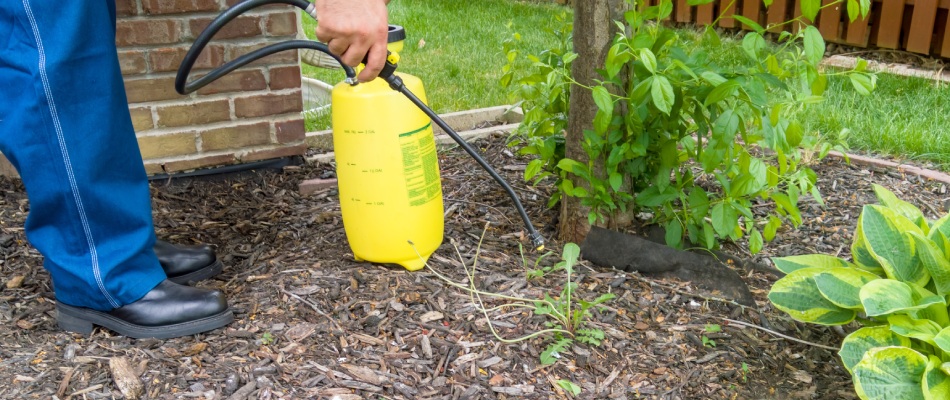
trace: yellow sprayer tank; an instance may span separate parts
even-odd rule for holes
[[[332,126],[342,217],[348,241],[357,260],[401,265],[411,271],[421,269],[428,258],[442,243],[444,222],[442,193],[436,148],[430,119],[403,95],[392,89],[380,78],[355,86],[340,82],[332,91]],[[417,77],[399,73],[406,86],[422,100],[426,101],[422,81]]]

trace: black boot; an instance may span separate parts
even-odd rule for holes
[[[93,331],[93,325],[99,325],[122,335],[133,338],[171,338],[196,334],[225,326],[235,319],[222,292],[218,291],[181,285],[165,280],[137,301],[108,312],[66,305],[61,302],[57,303],[57,322],[62,329],[87,336]]]
[[[215,253],[211,246],[205,245],[177,245],[157,239],[154,246],[154,251],[169,280],[179,284],[189,284],[210,278],[222,272],[223,265],[216,257]]]

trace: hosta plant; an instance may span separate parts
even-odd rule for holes
[[[773,285],[768,297],[774,305],[799,321],[824,325],[843,325],[856,321],[864,326],[845,337],[838,353],[845,368],[852,374],[856,392],[861,399],[950,399],[950,321],[947,304],[950,284],[950,214],[935,221],[928,220],[918,208],[900,199],[883,187],[875,185],[874,189],[880,204],[865,205],[859,217],[852,244],[852,261],[821,254],[792,256],[774,259],[776,267],[788,274]]]

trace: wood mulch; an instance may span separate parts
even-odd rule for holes
[[[154,212],[158,236],[178,243],[203,242],[214,244],[227,269],[218,278],[199,285],[225,290],[238,318],[230,326],[204,334],[169,340],[132,340],[97,328],[89,339],[66,333],[55,327],[53,292],[40,255],[27,243],[22,228],[29,207],[20,181],[0,177],[0,374],[0,398],[121,399],[139,381],[143,399],[534,399],[573,398],[555,382],[566,379],[580,386],[582,399],[855,399],[851,381],[834,352],[846,331],[796,323],[770,305],[765,296],[776,276],[736,268],[755,296],[758,307],[746,308],[698,294],[689,283],[658,279],[581,264],[577,269],[578,296],[589,300],[609,291],[617,296],[593,316],[591,324],[607,334],[601,347],[576,345],[561,353],[556,364],[542,367],[538,358],[548,342],[547,335],[512,343],[495,338],[492,328],[503,338],[517,338],[545,328],[549,321],[525,308],[505,307],[490,313],[491,326],[469,295],[437,277],[434,270],[464,285],[467,267],[477,263],[476,284],[481,290],[532,299],[560,293],[565,277],[556,273],[528,281],[525,274],[539,254],[519,255],[522,225],[506,195],[460,149],[440,152],[446,215],[445,242],[430,260],[430,268],[413,273],[398,267],[355,262],[347,245],[335,188],[301,196],[296,186],[305,179],[333,177],[330,166],[311,165],[217,177],[152,183]],[[836,158],[816,166],[826,206],[804,200],[804,224],[797,230],[786,229],[753,260],[768,265],[768,257],[820,252],[848,257],[851,236],[862,205],[874,202],[871,183],[881,184],[924,210],[932,219],[945,212],[946,187],[892,170],[848,166]],[[555,212],[545,207],[550,188],[526,186],[520,178],[526,160],[513,155],[499,136],[476,145],[520,193],[532,218],[555,251],[564,246],[554,241]],[[725,249],[741,258],[750,257],[739,244]],[[504,305],[505,300],[485,298],[486,308]],[[541,266],[554,264],[558,255],[542,259]],[[807,343],[781,338],[780,333]]]

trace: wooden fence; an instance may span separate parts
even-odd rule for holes
[[[948,26],[948,13],[950,9],[950,0],[875,0],[867,17],[850,22],[844,3],[822,9],[813,24],[819,29],[826,41],[859,47],[872,47],[903,50],[938,57],[950,58],[950,30]],[[768,30],[775,32],[800,29],[796,24],[781,26],[777,25],[801,15],[801,0],[773,0],[770,6],[766,7],[762,0],[737,0],[733,3],[728,0],[717,0],[713,3],[697,6],[689,6],[686,0],[673,0],[674,9],[670,19],[675,22],[707,25],[715,21],[718,16],[741,15],[754,21],[764,27],[773,26]],[[750,29],[733,18],[723,17],[716,23],[723,28]],[[830,4],[835,0],[822,0],[822,4]],[[645,0],[654,4],[660,0]]]

